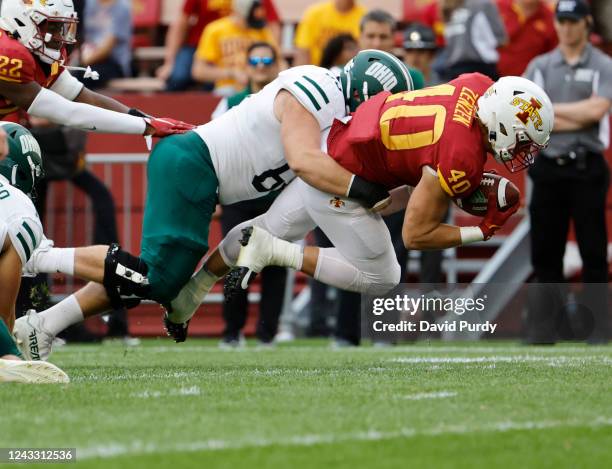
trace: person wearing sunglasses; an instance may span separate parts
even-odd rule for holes
[[[262,41],[252,43],[247,52],[247,66],[246,71],[248,79],[247,85],[244,89],[230,97],[221,100],[212,115],[213,119],[217,118],[231,108],[238,105],[249,95],[259,92],[266,85],[275,79],[279,72],[279,67],[276,49],[272,44]]]
[[[239,104],[250,95],[259,91],[278,76],[279,68],[276,50],[272,44],[260,41],[253,43],[248,49],[246,55],[248,83],[244,89],[231,97],[222,99],[212,115],[213,120]],[[283,290],[286,281],[287,271],[284,267],[272,266],[263,270],[260,307],[256,335],[260,345],[270,345],[275,337],[283,304],[283,297],[277,293]],[[244,290],[226,300],[223,305],[223,316],[225,325],[220,347],[225,349],[243,347],[245,343],[242,331],[246,322],[248,310],[248,291]],[[233,228],[241,223],[263,214],[268,210],[275,198],[275,194],[256,199],[243,201],[222,206],[221,219],[222,232],[224,236]]]

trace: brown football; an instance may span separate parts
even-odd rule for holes
[[[492,190],[497,194],[498,207],[500,211],[504,211],[516,204],[520,203],[520,192],[516,185],[507,179],[499,175],[491,173],[483,173],[480,185],[470,196],[462,199],[455,199],[456,205],[466,212],[476,216],[482,217],[487,213],[488,197]]]

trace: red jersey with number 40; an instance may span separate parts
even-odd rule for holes
[[[463,75],[446,84],[392,95],[387,92],[378,94],[359,107],[347,124],[335,120],[327,140],[328,153],[345,168],[369,181],[382,184],[389,189],[403,185],[416,186],[421,177],[423,165],[436,169],[442,188],[452,198],[461,198],[468,195],[479,186],[487,155],[480,129],[475,117],[477,99],[494,83],[488,77],[475,73]]]
[[[41,86],[47,88],[51,87],[59,75],[63,71],[63,67],[57,62],[52,65],[43,64],[24,46],[17,40],[13,38],[4,31],[0,31],[0,80],[13,83],[22,84],[26,84],[33,81],[37,82]],[[19,112],[18,108],[4,97],[0,95],[0,120],[19,122]]]

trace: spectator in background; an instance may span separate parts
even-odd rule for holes
[[[370,49],[376,49],[388,52],[392,52],[394,45],[394,33],[396,29],[396,22],[392,15],[385,11],[377,9],[369,12],[362,18],[360,24],[359,45],[361,50]]]
[[[610,55],[612,55],[612,3],[608,0],[592,0],[591,4],[593,12],[593,16],[595,21],[595,26],[597,33],[601,35],[603,42],[602,48]]]
[[[353,0],[333,0],[315,4],[309,7],[298,25],[295,38],[295,43],[297,50],[293,65],[320,64],[323,49],[330,39],[342,33],[348,33],[355,37],[359,36],[361,18],[366,12],[365,8],[359,5]]]
[[[167,91],[181,91],[186,89],[194,83],[191,77],[191,72],[193,61],[193,57],[204,29],[208,24],[231,13],[232,0],[185,0],[183,7],[168,29],[166,36],[164,62],[158,69],[156,73],[159,78],[165,81]],[[277,26],[279,19],[272,0],[263,0],[268,22]]]
[[[216,20],[205,27],[196,52],[192,68],[192,78],[199,82],[215,82],[215,93],[224,96],[230,96],[243,89],[248,83],[248,76],[246,62],[247,50],[252,43],[261,41],[270,43],[277,47],[271,31],[266,25],[266,12],[261,0],[234,0],[232,15]]]
[[[612,59],[591,45],[588,40],[592,22],[588,5],[584,0],[562,0],[557,4],[555,25],[560,45],[551,52],[537,57],[529,64],[525,76],[541,86],[549,95],[554,107],[555,120],[549,146],[542,152],[529,172],[534,185],[530,205],[532,261],[536,282],[564,284],[563,260],[570,223],[572,220],[583,264],[582,280],[585,284],[581,301],[593,315],[594,325],[588,340],[594,343],[606,342],[610,336],[607,290],[608,275],[606,209],[606,197],[609,185],[609,168],[602,152],[610,145],[609,114],[612,98]],[[553,343],[558,339],[556,326],[561,305],[559,295],[549,295],[540,288],[529,309],[527,320],[528,343]]]
[[[279,63],[275,47],[271,43],[257,42],[251,45],[247,52],[247,73],[249,78],[247,87],[236,95],[222,100],[213,113],[214,120],[233,107],[238,105],[248,96],[259,91],[276,78],[279,72]],[[259,317],[256,334],[261,345],[271,344],[277,332],[279,318],[282,312],[284,298],[283,293],[287,277],[287,268],[270,266],[263,269],[261,276],[261,298],[259,304]],[[248,310],[248,289],[234,293],[228,301],[224,302],[223,313],[225,327],[220,347],[227,348],[241,347],[244,343],[242,331],[246,322]],[[237,225],[265,213],[273,202],[276,194],[271,194],[260,198],[223,206],[221,217],[222,232],[224,236]]]
[[[99,80],[93,80],[88,78],[81,80],[87,88],[94,89],[102,88],[112,79],[131,76],[131,49],[132,27],[130,4],[125,0],[88,0],[85,5],[84,14],[85,27],[84,36],[84,42],[81,48],[81,63],[85,66],[90,66],[101,75]]]
[[[522,75],[530,61],[537,56],[552,50],[557,44],[557,38],[554,27],[553,20],[554,16],[552,11],[544,0],[498,0],[498,7],[508,35],[508,43],[498,49],[499,55],[498,72],[501,77],[509,75],[518,76]]]
[[[423,74],[425,81],[425,86],[430,86],[435,84],[439,81],[434,76],[432,65],[438,48],[434,31],[429,27],[420,23],[413,23],[405,29],[403,41],[404,55],[404,61],[408,67],[415,68]]]
[[[320,66],[330,70],[337,74],[338,74],[346,63],[354,56],[358,53],[359,49],[356,39],[351,34],[345,33],[332,38],[327,44],[323,50]]]
[[[441,56],[442,60],[436,70],[444,82],[450,81],[463,73],[479,72],[488,76],[494,81],[498,78],[497,64],[499,57],[497,48],[506,43],[506,35],[504,26],[499,16],[499,12],[495,4],[488,0],[441,0],[444,24],[445,48]]]

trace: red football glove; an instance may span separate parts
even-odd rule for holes
[[[181,134],[193,129],[196,126],[194,125],[170,118],[158,118],[148,117],[144,119],[147,124],[147,130],[145,131],[145,135],[162,138],[174,134]]]
[[[520,207],[520,203],[517,203],[503,211],[499,210],[497,202],[497,195],[494,191],[490,191],[488,198],[487,212],[479,226],[483,234],[485,240],[490,239],[498,229],[502,227],[506,222]]]

